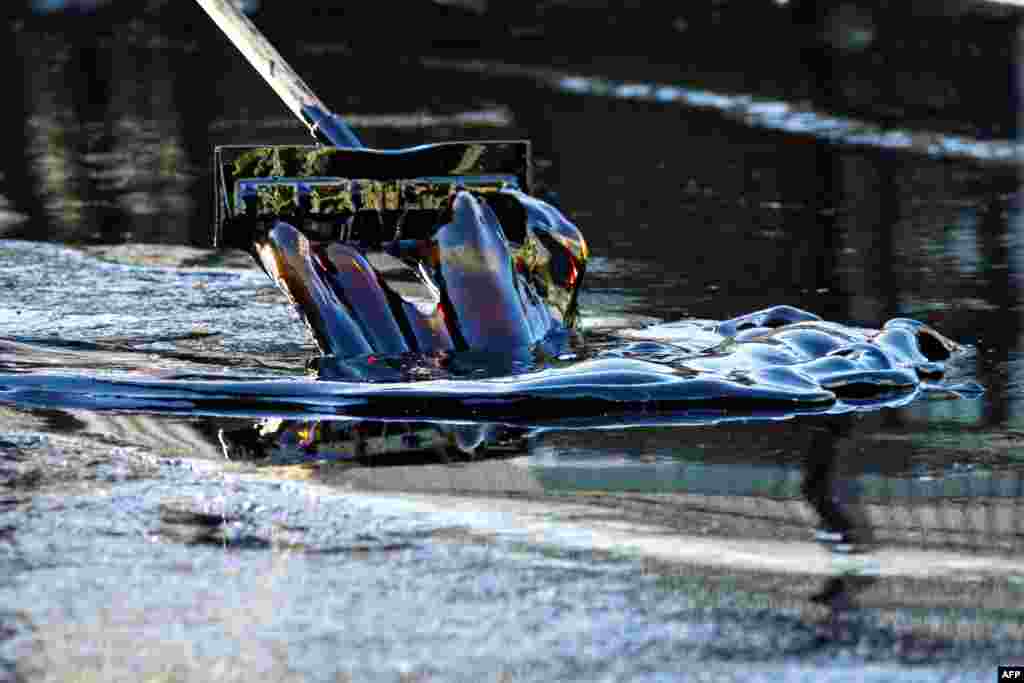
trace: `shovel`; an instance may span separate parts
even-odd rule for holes
[[[530,195],[533,174],[529,141],[447,142],[393,150],[366,149],[352,130],[319,99],[248,18],[227,0],[196,0],[313,135],[314,145],[219,146],[214,151],[215,217],[213,245],[247,249],[298,309],[322,353],[344,358],[413,352],[478,351],[519,352],[577,324],[579,290],[588,254],[581,232],[554,207]]]

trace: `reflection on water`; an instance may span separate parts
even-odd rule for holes
[[[575,456],[560,443],[560,429],[514,427],[500,424],[446,424],[434,422],[316,421],[269,419],[250,426],[221,428],[217,436],[226,458],[264,465],[318,464],[321,479],[336,485],[378,490],[456,493],[505,497],[571,493],[593,501],[600,492],[619,497],[624,507],[659,500],[661,510],[644,518],[649,523],[671,518],[682,533],[696,533],[686,521],[696,513],[710,517],[711,536],[736,523],[747,525],[740,536],[798,540],[812,535],[834,557],[837,575],[828,579],[815,599],[839,608],[873,579],[878,568],[870,553],[880,544],[1016,555],[1021,551],[1023,470],[946,472],[942,479],[920,476],[911,462],[892,462],[892,452],[855,453],[850,447],[862,427],[853,416],[808,420],[786,430],[787,451],[783,458],[764,454],[756,464],[737,456],[735,439],[724,438],[721,429],[687,425],[701,443],[697,460],[678,449],[652,460],[645,448],[617,459],[590,453]],[[776,446],[779,435],[756,424],[748,424],[732,435]],[[678,433],[662,432],[673,440]]]
[[[719,93],[673,85],[641,82],[620,82],[516,65],[429,60],[425,63],[433,68],[518,76],[531,78],[548,87],[578,95],[603,97],[666,105],[678,105],[689,109],[710,110],[754,127],[812,136],[837,144],[914,152],[940,158],[960,158],[1011,165],[1019,163],[1024,152],[1024,147],[1012,140],[979,140],[925,130],[888,129],[876,123],[843,117],[815,110],[791,102],[761,99],[750,96]]]
[[[297,463],[323,461],[343,461],[369,465],[393,466],[410,462],[454,462],[524,455],[528,453],[528,440],[539,432],[530,429],[496,424],[448,424],[433,422],[314,421],[286,420],[271,418],[241,429],[221,430],[218,435],[226,458],[233,460],[251,460],[268,464]]]

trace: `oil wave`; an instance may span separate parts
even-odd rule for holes
[[[908,319],[895,319],[876,330],[844,326],[789,306],[779,306],[718,323],[681,321],[631,331],[619,346],[569,361],[558,359],[556,342],[534,349],[533,364],[528,371],[486,375],[485,353],[460,368],[458,354],[364,356],[349,359],[321,358],[316,379],[259,379],[219,380],[191,377],[152,379],[131,375],[100,377],[81,374],[0,372],[0,405],[243,416],[411,419],[545,425],[617,425],[660,420],[707,423],[733,419],[782,419],[804,414],[861,411],[903,405],[924,395],[975,397],[983,391],[975,382],[958,382],[950,370],[972,356],[972,349],[948,339],[927,325]],[[497,353],[500,369],[516,354]],[[420,380],[424,366],[435,368],[430,379]]]

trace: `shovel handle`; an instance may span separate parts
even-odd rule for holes
[[[199,4],[296,116],[305,123],[318,141],[339,147],[362,148],[362,144],[350,128],[336,115],[331,112],[251,21],[229,0],[196,0]]]

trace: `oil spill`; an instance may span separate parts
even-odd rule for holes
[[[556,408],[559,417],[593,422],[653,418],[656,414],[688,410],[712,410],[707,419],[777,418],[814,411],[837,413],[904,404],[927,392],[977,397],[983,389],[968,381],[945,386],[941,381],[946,365],[967,358],[969,351],[918,322],[895,319],[880,330],[860,330],[806,320],[809,314],[791,309],[775,309],[727,322],[717,328],[721,342],[694,355],[682,354],[670,363],[645,359],[644,352],[663,357],[667,349],[663,341],[657,345],[630,344],[569,363],[555,361],[521,374],[481,379],[452,378],[399,382],[393,380],[415,378],[424,366],[443,369],[458,354],[421,358],[374,356],[322,365],[329,370],[322,381],[229,380],[109,378],[70,374],[10,372],[0,375],[0,401],[9,406],[93,409],[130,409],[172,413],[273,416],[350,415],[364,417],[406,417],[503,421],[532,424],[557,421],[546,418]],[[331,380],[331,368],[359,369],[377,381],[357,383]],[[690,341],[683,327],[673,341],[685,348]],[[742,327],[736,336],[726,336],[736,326]]]

